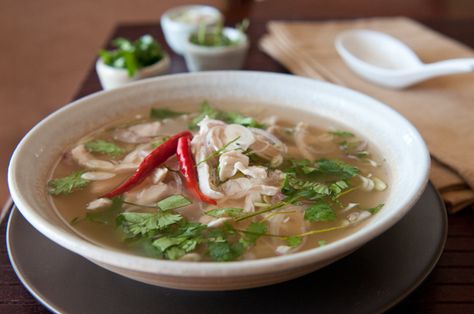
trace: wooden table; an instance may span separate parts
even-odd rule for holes
[[[474,313],[474,210],[467,210],[456,215],[449,217],[449,234],[445,250],[438,264],[432,273],[419,288],[406,299],[390,311],[394,313],[418,313],[422,312],[439,313]],[[233,24],[245,16],[251,16],[252,23],[249,33],[252,44],[249,56],[245,65],[246,70],[270,71],[275,72],[287,72],[284,68],[259,50],[256,44],[257,40],[265,33],[265,26],[269,18],[310,19],[332,17],[328,14],[314,13],[304,10],[305,6],[309,5],[310,1],[300,1],[301,6],[294,10],[286,8],[280,2],[274,7],[271,15],[263,9],[255,10],[244,1],[234,1],[235,5],[227,14],[229,24]],[[5,239],[6,223],[3,222],[0,229],[0,313],[47,313],[46,309],[35,300],[20,283],[10,266],[6,250]],[[418,12],[419,1],[414,1],[414,5],[404,13],[416,17],[419,21],[436,30],[454,38],[474,48],[474,19],[455,19],[443,17],[439,17],[438,11],[443,9],[435,4],[428,6],[429,11]],[[109,39],[121,36],[133,39],[144,33],[148,33],[158,38],[164,43],[163,37],[158,24],[141,24],[139,25],[119,25]],[[74,98],[76,99],[100,90],[100,86],[91,60],[90,70]],[[166,46],[172,57],[172,64],[171,73],[186,72],[184,61],[181,57],[174,55]],[[369,16],[375,13],[385,15],[384,11],[373,11],[367,6],[364,16]],[[341,17],[350,17],[356,15],[356,10],[352,13],[347,9]]]

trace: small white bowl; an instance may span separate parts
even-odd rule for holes
[[[154,64],[140,69],[131,77],[128,75],[128,71],[124,69],[115,68],[111,66],[105,64],[101,58],[98,58],[96,65],[96,71],[100,82],[104,90],[107,90],[117,88],[131,82],[141,79],[160,75],[165,74],[168,72],[170,65],[170,59],[168,55],[164,52],[163,58],[158,62]]]
[[[189,40],[186,42],[185,51],[185,60],[189,71],[193,72],[200,71],[223,70],[238,70],[242,68],[249,49],[249,42],[246,34],[233,28],[226,28],[223,29],[223,34],[236,43],[232,45],[220,47],[207,47],[194,44]]]
[[[217,25],[223,21],[223,16],[220,11],[213,7],[202,5],[188,5],[186,6],[181,6],[170,9],[163,14],[161,18],[161,25],[166,41],[174,52],[181,55],[184,54],[185,49],[185,45],[191,33],[195,32],[199,27],[199,22],[192,23],[188,23],[176,20],[176,17],[184,12],[189,11],[195,14],[203,14],[208,16],[208,20],[204,21],[205,26],[213,26]]]
[[[8,182],[12,198],[24,217],[38,230],[51,240],[103,267],[126,277],[154,285],[191,290],[230,290],[261,286],[292,279],[316,270],[350,253],[385,231],[401,219],[421,195],[427,182],[430,163],[429,153],[419,133],[409,122],[394,110],[374,99],[357,92],[331,84],[294,76],[270,73],[243,71],[223,71],[180,74],[154,78],[130,84],[119,89],[100,92],[78,100],[50,115],[33,128],[20,142],[11,159],[8,172]],[[58,215],[47,196],[47,181],[54,166],[67,147],[95,129],[134,110],[144,109],[153,104],[185,101],[200,102],[203,98],[215,103],[223,101],[238,102],[249,105],[264,103],[280,110],[287,108],[290,113],[293,108],[348,127],[369,140],[385,159],[388,169],[390,187],[387,191],[384,208],[361,228],[346,237],[325,246],[293,254],[270,258],[223,263],[174,261],[160,260],[139,256],[89,242],[77,234]]]

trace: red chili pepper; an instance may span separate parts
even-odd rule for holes
[[[162,144],[156,148],[149,154],[148,154],[140,164],[134,174],[118,187],[112,191],[102,196],[106,198],[112,198],[123,193],[128,191],[142,182],[147,176],[151,174],[154,169],[167,160],[167,159],[175,154],[177,149],[179,139],[192,137],[192,133],[188,131],[183,131],[171,137]]]
[[[189,137],[181,137],[178,141],[177,149],[176,153],[179,161],[180,170],[185,179],[186,185],[188,189],[198,198],[202,201],[208,203],[215,205],[217,204],[216,201],[203,194],[199,187],[197,178],[196,173],[196,166],[189,148]]]

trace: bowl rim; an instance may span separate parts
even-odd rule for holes
[[[172,7],[165,11],[162,15],[160,21],[166,23],[168,27],[174,28],[193,29],[197,28],[198,26],[197,24],[181,22],[173,19],[173,14],[184,12],[186,10],[196,10],[210,12],[213,16],[213,21],[205,23],[208,25],[212,25],[221,21],[223,21],[224,18],[221,11],[215,7],[209,5],[201,4],[191,4],[187,5],[183,5]]]
[[[74,101],[54,112],[41,121],[29,131],[17,146],[11,158],[8,170],[8,183],[12,198],[22,214],[38,231],[58,244],[94,262],[119,268],[160,275],[187,277],[185,276],[216,278],[223,276],[240,277],[248,275],[266,274],[304,266],[320,261],[338,258],[351,252],[382,233],[401,219],[411,208],[422,193],[427,183],[430,165],[430,155],[422,137],[413,125],[394,109],[371,97],[350,89],[329,83],[287,74],[252,71],[210,71],[206,72],[173,74],[130,83],[117,89],[97,92]],[[223,263],[219,262],[197,262],[160,260],[131,254],[99,246],[65,231],[51,223],[35,211],[34,204],[30,204],[22,198],[21,189],[17,184],[15,178],[21,155],[22,145],[55,116],[98,98],[107,97],[112,93],[125,93],[139,86],[150,84],[164,80],[179,80],[185,77],[196,80],[219,75],[244,76],[247,80],[258,76],[269,79],[290,80],[307,84],[314,84],[325,91],[342,92],[355,101],[362,101],[371,106],[380,106],[378,109],[392,115],[410,132],[418,143],[420,151],[419,164],[420,174],[415,183],[416,189],[406,196],[405,201],[397,210],[389,213],[377,223],[365,225],[362,232],[357,232],[325,246],[291,254],[254,260],[236,261]]]

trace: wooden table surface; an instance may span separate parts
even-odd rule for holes
[[[460,213],[449,217],[449,232],[446,247],[440,260],[432,273],[419,288],[414,291],[411,295],[390,311],[394,313],[474,313],[474,210],[466,210]],[[249,34],[252,43],[251,50],[245,65],[246,70],[270,71],[275,72],[287,72],[284,68],[259,50],[256,44],[258,40],[265,32],[265,24],[271,19],[312,20],[331,17],[320,13],[312,13],[304,8],[311,1],[298,1],[303,4],[298,7],[286,7],[280,3],[272,9],[273,15],[262,9],[256,10],[250,5],[241,5],[247,1],[234,1],[235,5],[227,15],[227,21],[230,25],[234,24],[243,17],[250,16],[252,22]],[[0,313],[47,313],[46,309],[35,300],[22,285],[14,273],[8,259],[5,242],[6,223],[2,222],[0,229]],[[408,11],[402,11],[428,26],[474,48],[474,19],[470,17],[461,19],[457,18],[450,18],[441,13],[443,9],[436,5],[436,0],[428,7],[421,6],[419,1],[415,1]],[[110,39],[120,36],[134,39],[142,34],[148,33],[164,41],[159,24],[119,25],[106,43],[109,46]],[[78,90],[76,99],[100,90],[100,86],[93,66],[94,60],[91,60],[89,73]],[[182,56],[177,56],[166,47],[172,58],[171,73],[187,72]],[[369,8],[364,15],[369,16],[375,13],[386,15],[383,11],[373,11]],[[347,18],[353,16],[346,11],[341,17]],[[420,14],[419,9],[427,10]]]

